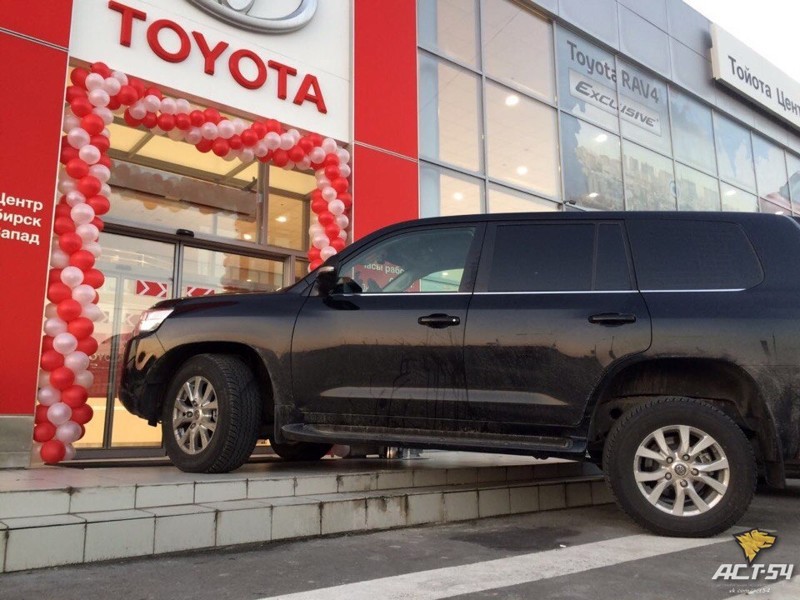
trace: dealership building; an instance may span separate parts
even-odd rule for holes
[[[64,183],[64,145],[81,146],[67,101],[86,94],[107,106],[108,176],[101,191],[110,202],[98,241],[90,241],[102,277],[94,326],[86,386],[91,416],[72,445],[80,458],[163,456],[160,430],[125,412],[116,395],[122,349],[141,312],[160,299],[236,291],[272,291],[304,276],[333,236],[319,244],[314,200],[330,182],[314,172],[316,161],[281,147],[244,143],[252,122],[269,123],[341,157],[341,176],[350,183],[334,200],[347,198],[339,223],[349,243],[387,224],[420,217],[478,213],[596,210],[741,211],[800,215],[800,84],[680,0],[64,0],[47,5],[16,2],[0,14],[3,91],[0,95],[0,287],[3,294],[0,409],[0,467],[25,467],[39,460],[32,432],[53,404],[39,389],[51,385],[43,356],[57,331],[51,287],[60,242],[52,231],[71,188]],[[94,65],[110,97],[135,78],[158,101],[143,119],[93,93],[85,73]],[[188,127],[174,126],[181,112],[217,113],[213,137],[191,140]]]

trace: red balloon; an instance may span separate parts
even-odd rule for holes
[[[199,127],[203,125],[206,121],[205,116],[203,112],[199,110],[194,110],[189,113],[190,122],[192,126]]]
[[[59,236],[58,245],[65,253],[70,254],[82,248],[83,240],[77,233],[66,233]]]
[[[100,74],[104,78],[111,77],[112,73],[111,69],[103,62],[98,61],[92,64],[91,67],[92,72]]]
[[[88,270],[84,273],[84,278],[83,283],[87,284],[96,289],[100,288],[104,284],[105,278],[103,274],[100,270],[92,268]]]
[[[195,145],[197,150],[203,153],[208,153],[211,149],[213,145],[212,140],[207,139],[203,139]]]
[[[155,113],[148,112],[142,120],[142,124],[146,127],[151,129],[155,127],[158,121]]]
[[[313,133],[307,136],[308,138],[312,143],[315,147],[321,146],[324,138],[319,134]]]
[[[81,425],[88,423],[91,419],[93,415],[93,410],[89,404],[83,404],[73,408],[72,413],[71,420]]]
[[[318,199],[314,199],[311,203],[311,210],[316,214],[320,214],[328,210],[327,209],[328,203],[324,199],[320,198]]]
[[[69,104],[75,99],[81,97],[87,97],[87,93],[85,89],[76,85],[72,85],[67,87],[66,94],[66,100]]]
[[[331,241],[330,245],[339,252],[345,248],[346,244],[345,240],[344,240],[339,237],[337,237]]]
[[[99,231],[103,231],[104,227],[104,223],[99,217],[95,217],[91,222],[91,224],[95,225]]]
[[[121,103],[117,96],[111,96],[109,100],[109,102],[106,107],[110,110],[114,111],[115,110],[119,109],[121,107]]]
[[[142,123],[141,119],[136,118],[131,115],[129,109],[126,109],[124,113],[123,117],[126,123],[127,124],[132,127],[137,127]]]
[[[146,90],[146,95],[153,95],[159,98],[159,99],[163,99],[163,95],[161,91],[157,88],[155,87],[151,87]]]
[[[332,165],[325,166],[324,171],[325,175],[331,182],[340,177],[340,172],[338,164],[334,166]]]
[[[175,117],[170,114],[162,113],[157,117],[157,121],[158,127],[165,131],[170,131],[175,128]]]
[[[57,217],[54,221],[53,231],[59,236],[64,234],[74,232],[76,228],[74,221],[69,217]]]
[[[240,135],[235,134],[230,138],[228,139],[228,143],[231,149],[237,150],[242,148],[243,144]]]
[[[35,408],[35,424],[45,423],[49,423],[47,416],[48,408],[50,407],[41,404],[37,404]]]
[[[49,301],[57,304],[66,299],[71,298],[72,292],[70,288],[61,282],[50,283],[48,287],[47,297]]]
[[[206,108],[203,112],[204,117],[206,122],[210,122],[216,124],[218,124],[222,119],[222,117],[218,110],[211,108]]]
[[[85,80],[89,73],[87,69],[80,67],[74,69],[70,74],[70,79],[73,84],[81,87],[85,87]]]
[[[178,129],[183,130],[188,130],[192,126],[191,119],[189,115],[183,113],[175,114],[175,124]]]
[[[85,404],[88,399],[88,393],[85,387],[77,385],[72,385],[61,392],[61,401],[74,409]]]
[[[83,352],[89,356],[93,355],[97,352],[98,346],[98,342],[92,337],[87,337],[79,340],[78,343],[77,350]]]
[[[51,440],[55,436],[56,428],[51,422],[43,422],[35,425],[33,436],[34,441],[41,443]]]
[[[268,132],[282,133],[283,129],[280,122],[274,119],[269,119],[264,122],[266,128]]]
[[[309,137],[304,137],[297,143],[303,150],[306,155],[314,149],[314,145]]]
[[[59,203],[56,207],[55,214],[55,218],[66,218],[71,220],[71,208],[68,204],[64,203]]]
[[[310,270],[312,271],[316,269],[323,264],[323,260],[318,259],[311,262],[310,263]]]
[[[312,261],[320,260],[320,249],[315,247],[311,247],[308,252],[308,258]]]
[[[130,105],[134,103],[138,100],[138,95],[135,88],[130,85],[122,85],[117,95],[117,98],[121,104],[126,105]]]
[[[93,304],[98,304],[99,300],[99,294],[96,290],[95,292],[95,295],[92,301]]]
[[[339,193],[344,193],[348,190],[349,184],[346,178],[339,177],[331,181],[331,186]]]
[[[298,146],[294,146],[288,151],[288,155],[289,159],[296,163],[301,161],[305,156],[305,154],[302,149]]]
[[[109,156],[105,154],[101,154],[101,156],[97,164],[99,164],[107,167],[107,168],[111,169],[112,165],[112,164],[111,160]]]
[[[80,426],[80,431],[79,435],[77,439],[79,440],[83,438],[85,436],[86,430],[84,424],[79,424]],[[73,419],[72,419],[73,421],[75,420]]]
[[[57,308],[57,315],[64,321],[70,322],[76,319],[81,315],[82,307],[80,303],[70,297],[58,303]]]
[[[99,149],[101,153],[107,152],[110,147],[110,143],[109,138],[103,135],[93,135],[90,139],[90,143]]]
[[[63,366],[53,370],[50,374],[50,385],[59,390],[63,390],[74,384],[74,373],[68,368]]]
[[[40,455],[43,461],[48,464],[54,464],[59,462],[65,458],[66,450],[64,443],[58,440],[52,439],[43,444],[40,451]]]
[[[331,213],[328,210],[319,214],[318,217],[319,223],[325,227],[335,223],[335,216]]]
[[[59,159],[62,164],[66,164],[71,160],[79,158],[79,151],[71,146],[67,145],[62,145]]]
[[[97,195],[87,199],[86,203],[91,206],[94,211],[96,215],[103,215],[107,213],[110,209],[110,202],[105,196]]]
[[[212,149],[214,154],[220,157],[224,157],[228,154],[230,150],[230,146],[227,140],[220,138],[213,141]]]
[[[61,281],[60,277],[63,269],[52,268],[49,272],[48,277],[48,283],[53,283]]]
[[[92,113],[93,107],[88,98],[84,97],[76,97],[70,102],[70,106],[74,114],[79,117],[84,117]]]
[[[87,131],[90,135],[97,135],[101,133],[105,127],[105,124],[102,118],[96,114],[92,114],[85,115],[81,120],[81,127]]]
[[[345,206],[345,209],[348,210],[352,207],[352,195],[349,193],[342,193],[337,196],[339,200],[341,200]]]
[[[89,318],[79,316],[68,322],[67,327],[68,332],[75,336],[79,341],[89,337],[94,332],[94,324]]]
[[[285,166],[288,162],[289,158],[287,152],[284,150],[279,148],[274,151],[273,156],[273,161],[276,166],[281,167]]]
[[[254,128],[250,128],[243,131],[240,137],[242,142],[245,147],[251,147],[257,144],[259,140],[259,137]]]
[[[255,132],[259,139],[263,138],[267,134],[268,130],[265,123],[261,121],[255,121],[251,127],[251,129]]]
[[[101,183],[95,176],[88,175],[78,180],[78,190],[87,198],[97,195],[101,189]]]
[[[54,350],[50,349],[42,352],[40,363],[41,368],[46,371],[52,371],[64,365],[64,356]]]
[[[338,166],[340,162],[338,156],[335,154],[327,154],[323,162],[327,166]]]
[[[66,171],[68,175],[74,179],[80,179],[88,175],[89,171],[89,165],[84,161],[79,158],[74,158],[66,163]]]
[[[83,271],[87,271],[93,267],[95,263],[95,258],[93,254],[86,250],[78,250],[71,255],[69,259],[69,265],[77,267]]]
[[[46,335],[42,337],[42,351],[52,350],[53,348],[53,337]]]
[[[144,85],[142,81],[136,78],[129,76],[128,81],[128,85],[132,86],[136,91],[138,98],[144,98],[146,90]]]
[[[337,238],[341,230],[339,226],[334,223],[325,226],[325,233],[330,240]]]

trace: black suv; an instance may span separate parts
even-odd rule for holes
[[[743,514],[751,500],[759,467],[770,484],[783,486],[785,465],[799,460],[800,426],[800,225],[789,217],[760,214],[700,213],[554,213],[454,217],[407,222],[384,229],[353,244],[295,285],[276,293],[238,294],[164,301],[145,313],[126,349],[120,396],[126,408],[154,425],[162,421],[167,453],[180,470],[210,472],[231,471],[247,460],[258,438],[269,438],[276,453],[287,459],[312,460],[322,457],[333,443],[400,445],[592,460],[601,465],[619,505],[639,523],[663,535],[708,536],[729,527]]]

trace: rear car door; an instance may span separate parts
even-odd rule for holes
[[[648,348],[651,342],[650,321],[647,308],[634,282],[623,224],[617,221],[544,219],[540,220],[495,223],[489,227],[472,302],[469,309],[465,342],[465,358],[470,419],[500,433],[533,434],[539,425],[572,426],[580,422],[592,393],[611,364]]]

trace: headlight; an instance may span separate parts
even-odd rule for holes
[[[173,311],[173,309],[159,309],[147,310],[142,313],[133,333],[135,335],[155,331],[162,323]]]

